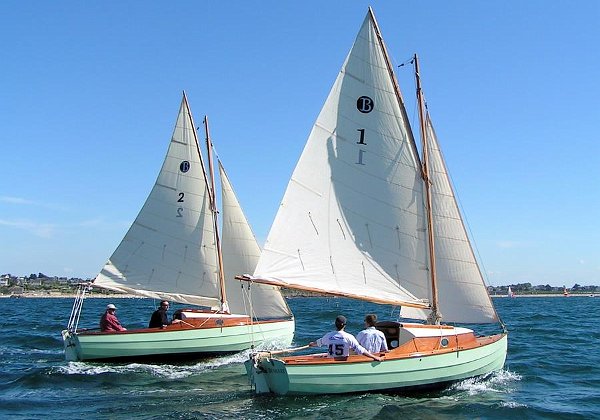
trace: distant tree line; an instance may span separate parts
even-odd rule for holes
[[[595,293],[600,291],[599,287],[594,285],[588,286],[582,286],[576,283],[570,288],[565,287],[567,286],[552,286],[548,284],[544,285],[538,285],[534,286],[530,283],[519,283],[500,286],[488,286],[488,291],[492,294],[507,294],[509,286],[514,294],[552,294],[563,293],[566,289],[568,293]]]
[[[93,279],[83,279],[76,277],[69,278],[65,277],[49,276],[40,272],[36,274],[34,272],[28,276],[17,277],[10,274],[6,274],[0,275],[0,294],[7,294],[14,293],[13,287],[20,287],[23,292],[28,291],[36,291],[43,290],[48,291],[73,292],[79,283],[91,281]],[[562,294],[565,289],[571,294],[577,294],[596,293],[600,292],[600,287],[594,285],[590,286],[582,286],[576,283],[572,287],[568,288],[565,286],[537,285],[533,286],[530,282],[498,286],[488,286],[488,292],[493,295],[504,295],[508,293],[509,286],[514,294]],[[288,289],[283,291],[287,297],[300,296],[305,296],[307,292],[300,292],[292,289]],[[111,293],[94,288],[94,293]],[[320,295],[315,292],[315,296]]]

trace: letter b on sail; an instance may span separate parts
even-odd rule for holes
[[[366,96],[362,96],[358,98],[357,103],[357,109],[362,113],[368,113],[372,111],[374,107],[374,102],[370,97]]]

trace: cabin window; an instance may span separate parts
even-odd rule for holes
[[[440,343],[442,347],[447,347],[449,343],[449,340],[445,337],[441,339]]]

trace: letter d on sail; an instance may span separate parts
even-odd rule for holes
[[[368,113],[372,111],[374,107],[374,102],[370,97],[366,96],[362,96],[358,98],[357,103],[357,109],[362,113]]]

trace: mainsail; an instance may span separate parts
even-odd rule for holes
[[[93,283],[98,286],[127,293],[133,293],[159,299],[168,299],[183,303],[215,307],[219,305],[219,293],[217,273],[217,258],[210,206],[210,199],[204,167],[198,146],[195,127],[187,100],[184,94],[174,130],[165,160],[150,194],[131,227]]]
[[[423,205],[423,192],[419,161],[403,106],[398,100],[393,80],[389,73],[383,48],[377,35],[374,21],[367,16],[307,141],[306,146],[294,171],[259,261],[254,277],[336,294],[346,294],[366,299],[392,303],[424,306],[422,299],[429,296],[414,296],[408,288],[412,283],[423,284],[427,281],[425,221]]]
[[[166,157],[152,191],[126,235],[95,280],[94,285],[108,289],[160,299],[167,299],[182,303],[220,308],[219,261],[216,249],[214,216],[210,208],[210,192],[207,175],[198,143],[195,125],[184,94],[173,134]],[[259,318],[289,317],[291,313],[278,288],[264,285],[252,286],[250,293],[243,291],[239,281],[233,280],[234,274],[254,272],[260,250],[222,166],[219,162],[223,209],[221,213],[223,226],[221,244],[229,310],[233,313],[250,315]],[[252,302],[247,302],[250,295]]]
[[[254,274],[253,279],[291,287],[359,298],[375,302],[401,304],[404,316],[427,319],[431,294],[425,190],[421,163],[400,93],[374,16],[370,9],[352,48],[317,119],[287,188]],[[427,120],[427,139],[430,150],[431,182],[435,184],[432,195],[434,219],[433,235],[438,249],[435,259],[437,268],[438,306],[445,321],[495,322],[496,316],[469,243],[430,121]]]

